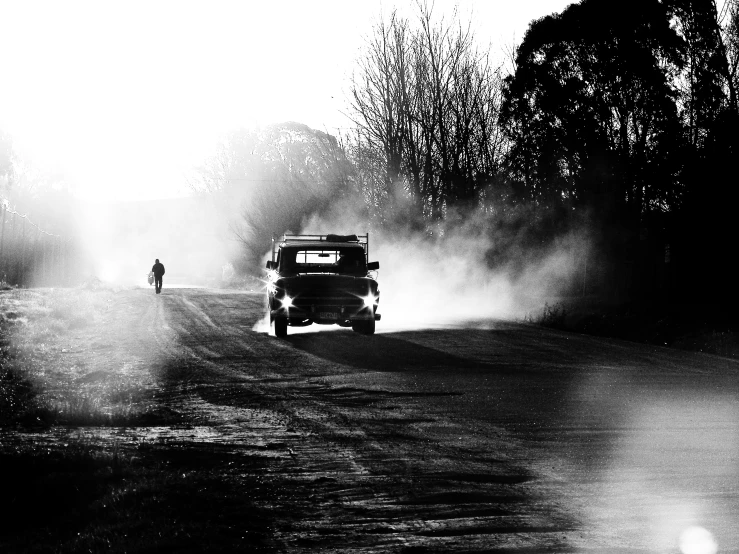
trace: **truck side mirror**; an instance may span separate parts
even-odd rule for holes
[[[379,262],[371,262],[367,264],[367,269],[371,271],[372,270],[379,270]]]
[[[266,264],[266,268],[270,270],[276,270],[277,268],[277,262],[273,261],[267,261]]]

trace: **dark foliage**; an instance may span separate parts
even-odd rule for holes
[[[570,210],[587,211],[603,263],[610,264],[611,283],[602,283],[606,290],[636,300],[673,295],[696,275],[685,267],[699,260],[699,248],[715,261],[701,260],[712,275],[719,271],[719,252],[727,247],[727,231],[720,222],[731,221],[718,203],[733,205],[734,192],[726,189],[718,174],[725,174],[736,139],[726,132],[736,111],[714,3],[710,2],[628,2],[605,12],[602,3],[586,0],[532,23],[517,52],[515,73],[506,79],[502,121],[511,144],[507,162],[511,178],[520,182],[526,200],[546,209],[562,204]],[[679,265],[677,277],[668,273]]]

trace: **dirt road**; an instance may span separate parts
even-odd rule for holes
[[[262,519],[249,527],[265,550],[345,552],[488,552],[492,551],[679,552],[681,543],[698,545],[692,552],[739,552],[739,391],[737,363],[721,358],[551,331],[531,326],[491,321],[424,330],[383,332],[384,320],[373,337],[319,327],[282,339],[254,330],[264,313],[263,295],[171,287],[159,295],[144,289],[116,293],[104,324],[94,336],[77,336],[68,353],[69,364],[79,364],[81,380],[114,374],[146,389],[151,419],[133,427],[89,430],[99,438],[174,448],[246,490]],[[238,513],[238,496],[224,494],[229,504],[211,509]],[[243,534],[235,533],[223,547],[244,545]]]

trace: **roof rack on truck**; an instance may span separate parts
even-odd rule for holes
[[[349,235],[327,234],[291,234],[285,233],[282,238],[281,245],[300,243],[331,242],[329,243],[357,243],[362,246],[365,252],[367,258],[369,254],[369,234],[359,235],[353,234]],[[277,243],[273,235],[272,240],[272,260],[275,261]]]

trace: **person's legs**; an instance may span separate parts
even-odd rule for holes
[[[158,295],[161,291],[162,285],[162,277],[156,277],[155,280],[155,286],[156,292]]]

